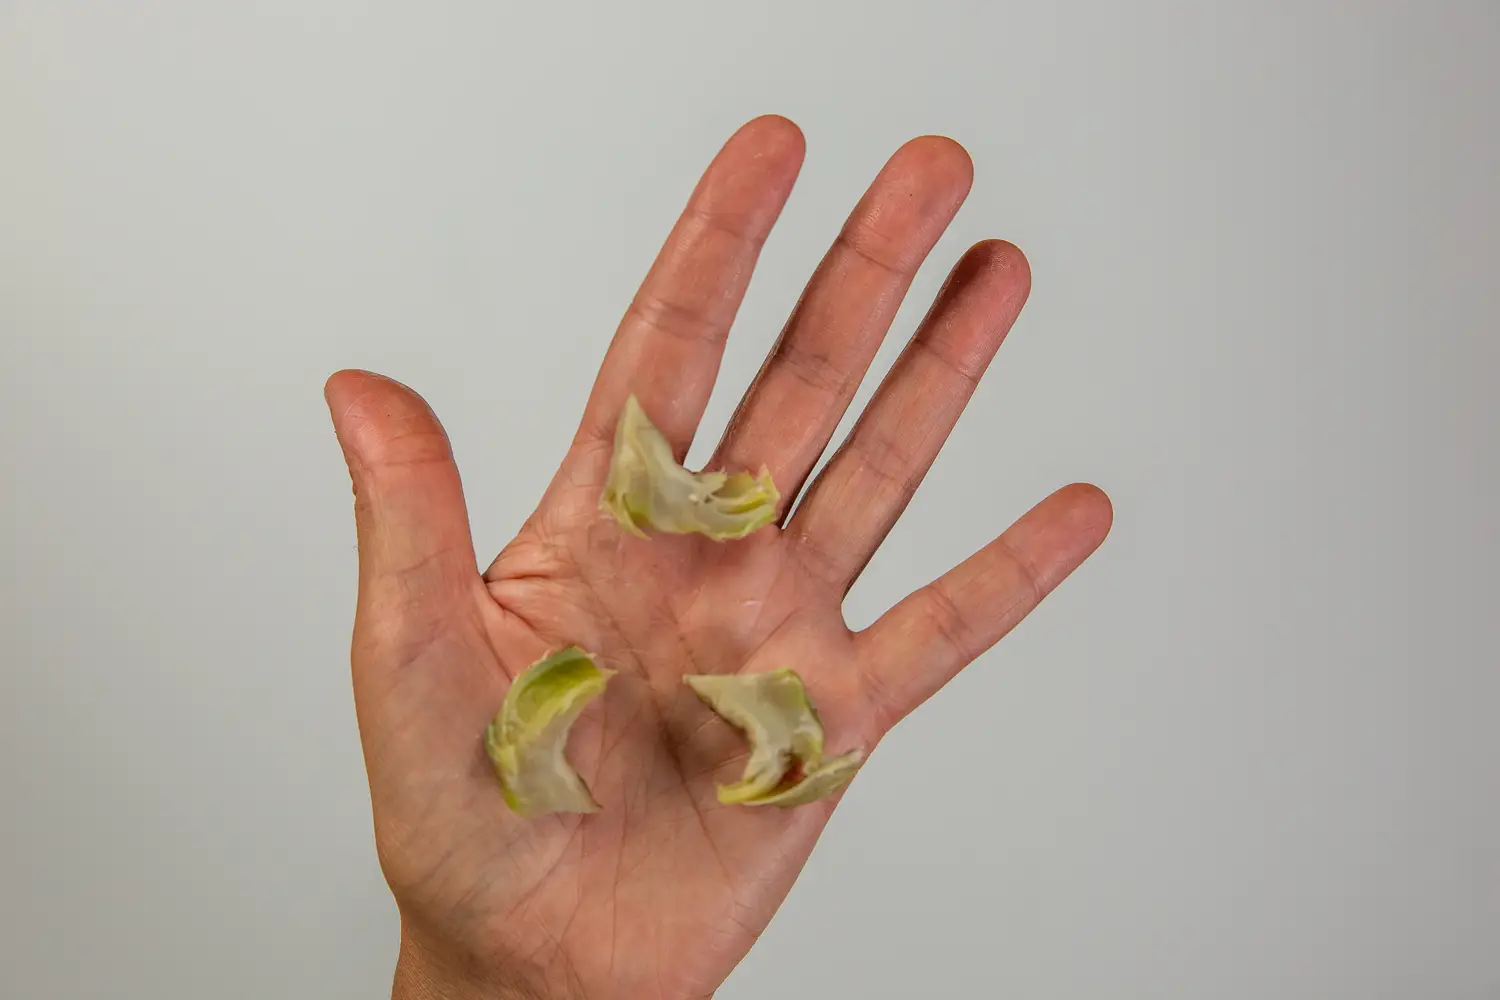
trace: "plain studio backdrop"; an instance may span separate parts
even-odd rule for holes
[[[917,280],[861,402],[963,248],[986,236],[1018,242],[1036,274],[1030,303],[928,481],[849,601],[857,626],[985,541],[1058,485],[1096,481],[1117,505],[1114,535],[1028,622],[895,731],[849,794],[788,901],[722,998],[931,997],[1479,1000],[1500,997],[1500,682],[1495,602],[1500,253],[1500,6],[1492,3],[1113,3],[569,4],[0,0],[0,996],[17,998],[370,998],[388,991],[397,921],[376,864],[346,663],[356,569],[350,491],[320,393],[325,376],[346,365],[381,370],[423,391],[452,432],[484,563],[523,521],[562,453],[610,333],[702,168],[739,123],[764,111],[793,117],[808,136],[807,164],[740,314],[694,461],[702,459],[855,198],[901,141],[935,131],[964,142],[977,163],[973,195]]]

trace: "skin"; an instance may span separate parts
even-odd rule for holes
[[[883,338],[914,273],[963,202],[973,175],[966,151],[947,138],[919,137],[900,148],[879,173],[818,268],[708,466],[770,471],[784,495],[780,523],[725,545],[694,536],[627,537],[598,507],[617,415],[633,391],[683,460],[713,386],[726,336],[762,244],[785,202],[804,155],[803,136],[789,120],[767,115],[742,126],[711,163],[618,328],[567,454],[533,514],[485,572],[479,572],[449,440],[429,407],[410,389],[370,372],[340,371],[325,392],[353,482],[359,550],[359,591],[352,652],[354,689],[381,866],[401,911],[402,937],[392,997],[678,1000],[710,997],[755,941],[792,885],[840,796],[791,810],[719,806],[713,786],[737,779],[746,744],[680,682],[683,674],[797,668],[823,718],[831,750],[874,749],[883,734],[1009,631],[1105,539],[1112,507],[1099,489],[1078,483],[1055,491],[984,548],[856,633],[845,624],[841,600],[914,493],[1029,293],[1029,265],[1014,245],[986,240],[966,252],[852,433],[816,480],[806,483]],[[481,739],[512,678],[550,650],[577,642],[619,673],[574,727],[568,755],[602,806],[601,813],[520,820],[505,808]]]

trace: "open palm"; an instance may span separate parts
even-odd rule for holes
[[[683,674],[795,668],[825,721],[830,753],[872,748],[885,732],[1021,619],[1101,542],[1111,521],[1108,501],[1093,487],[1073,485],[1054,493],[984,549],[856,634],[843,622],[842,599],[921,481],[1026,297],[1030,279],[1024,257],[1008,243],[982,242],[965,255],[849,438],[815,481],[802,489],[855,392],[916,270],[961,204],[972,177],[967,154],[949,139],[912,140],[890,159],[834,242],[717,449],[711,468],[769,470],[783,493],[782,522],[738,542],[718,543],[696,536],[627,537],[599,507],[617,416],[633,392],[683,459],[716,376],[724,340],[760,249],[789,192],[803,156],[802,135],[786,119],[765,116],[746,125],[726,144],[704,176],[615,335],[571,448],[533,516],[483,575],[477,569],[457,470],[442,428],[419,396],[368,372],[340,372],[326,390],[355,486],[361,588],[353,649],[355,692],[382,865],[402,911],[403,936],[396,997],[698,998],[710,996],[759,935],[798,874],[838,797],[790,810],[719,806],[713,784],[737,778],[746,746],[684,687]],[[506,809],[483,749],[483,733],[513,677],[549,650],[578,643],[619,674],[574,728],[569,754],[603,811],[522,821]]]

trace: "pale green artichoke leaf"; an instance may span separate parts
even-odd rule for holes
[[[627,399],[616,429],[613,454],[600,505],[629,533],[644,539],[647,527],[662,533],[699,533],[719,542],[741,538],[773,521],[780,496],[767,469],[753,476],[746,472],[727,474],[720,471],[692,473],[675,461],[670,444],[649,419],[633,394]]]
[[[513,681],[499,712],[486,731],[486,749],[494,767],[506,804],[518,815],[529,818],[557,812],[590,813],[600,809],[586,785],[566,759],[565,751],[570,728],[589,703],[600,695],[614,672],[596,664],[590,654],[573,645],[537,661]]]
[[[752,748],[740,781],[717,787],[718,800],[726,804],[795,806],[818,799],[848,782],[863,756],[857,751],[823,764],[824,732],[820,720],[799,676],[788,668],[768,672],[732,675],[689,675],[683,679],[708,706],[745,735]],[[797,779],[788,785],[789,776]]]

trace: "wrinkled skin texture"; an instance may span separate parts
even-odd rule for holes
[[[331,377],[325,392],[354,485],[361,572],[352,652],[355,701],[370,782],[378,854],[403,918],[394,997],[515,997],[674,1000],[709,997],[748,950],[786,894],[843,793],[791,810],[720,806],[714,784],[737,779],[747,745],[680,681],[684,674],[796,667],[819,709],[832,747],[873,749],[884,733],[1017,623],[1104,539],[1111,517],[1109,501],[1093,486],[1068,485],[1044,500],[990,544],[856,634],[844,624],[842,598],[911,497],[1022,305],[1030,284],[1025,258],[1010,244],[984,241],[966,253],[854,430],[819,477],[802,490],[882,339],[915,271],[962,202],[973,176],[967,155],[951,140],[927,136],[904,145],[884,167],[823,260],[708,467],[769,469],[783,493],[781,523],[723,545],[695,535],[632,539],[598,509],[616,418],[634,391],[683,459],[716,376],[724,339],[760,248],[788,193],[803,156],[802,134],[787,120],[765,116],[742,127],[714,159],[619,327],[559,471],[517,536],[482,573],[476,563],[457,469],[440,423],[414,392],[378,375],[348,370]],[[576,642],[619,673],[575,725],[568,752],[603,811],[522,821],[505,808],[482,739],[512,677],[551,650]],[[973,517],[991,516],[977,497]]]

